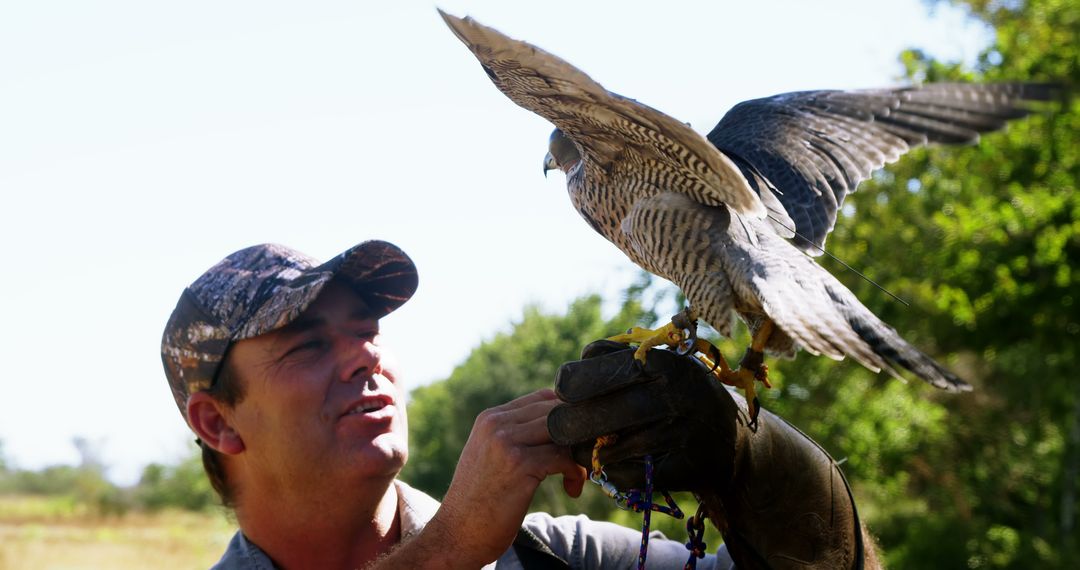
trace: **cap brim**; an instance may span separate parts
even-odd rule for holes
[[[259,308],[253,317],[232,337],[233,341],[254,337],[283,327],[298,317],[320,294],[327,283],[336,278],[350,286],[372,310],[374,316],[381,318],[400,307],[416,292],[418,277],[415,265],[402,249],[386,241],[372,240],[360,243],[319,266],[300,272],[286,284],[280,286]]]

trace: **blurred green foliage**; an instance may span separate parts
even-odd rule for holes
[[[20,469],[7,465],[0,445],[0,495],[25,495],[60,498],[74,505],[78,505],[99,516],[119,516],[133,510],[153,512],[168,508],[196,511],[207,510],[219,503],[203,471],[200,454],[193,446],[189,456],[172,465],[150,464],[145,467],[138,483],[131,487],[118,486],[106,477],[106,465],[101,460],[98,448],[83,438],[75,438],[73,443],[80,456],[79,465],[55,465],[36,470]]]
[[[145,467],[138,483],[133,490],[133,497],[135,504],[148,511],[156,511],[167,508],[179,508],[191,511],[206,510],[220,503],[203,470],[201,455],[199,449],[193,449],[192,455],[173,465],[150,464]]]
[[[907,308],[826,258],[820,260],[883,319],[976,386],[973,394],[949,395],[917,381],[901,383],[848,362],[839,363],[803,354],[791,361],[772,361],[770,373],[777,388],[763,394],[765,405],[800,426],[840,460],[854,488],[862,516],[880,540],[887,565],[894,568],[960,567],[973,568],[1080,567],[1080,499],[1080,382],[1076,377],[1080,332],[1080,201],[1075,187],[1080,167],[1078,103],[1050,104],[972,147],[918,149],[864,184],[849,200],[827,245],[830,251],[912,304]],[[603,320],[598,297],[579,298],[564,314],[544,314],[531,307],[510,331],[482,344],[447,380],[414,391],[410,411],[412,457],[403,477],[438,497],[446,490],[459,452],[478,411],[551,383],[557,364],[574,358],[585,343],[657,317],[645,280],[629,290],[620,313]],[[915,49],[900,55],[910,81],[1047,81],[1060,83],[1071,93],[1078,80],[1080,9],[1074,0],[954,0],[997,30],[996,42],[980,56],[975,69],[933,60]],[[546,482],[533,507],[557,514],[581,512],[635,526],[639,518],[615,511],[599,492],[568,504],[556,483]],[[738,358],[747,339],[743,335],[719,344],[728,357]],[[679,540],[683,532],[672,526],[663,529]]]
[[[9,466],[0,452],[0,494],[61,497],[72,505],[80,504],[101,516],[124,515],[131,507],[127,491],[111,483],[105,476],[105,464],[101,461],[98,447],[85,438],[77,437],[72,442],[80,457],[79,466],[61,465],[50,466],[37,471],[19,469]]]

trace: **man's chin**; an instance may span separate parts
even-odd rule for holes
[[[384,434],[364,446],[353,454],[353,462],[358,469],[368,475],[383,475],[396,476],[404,466],[408,458],[407,444],[400,438],[392,434]]]

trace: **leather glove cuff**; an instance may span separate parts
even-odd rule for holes
[[[850,488],[839,467],[826,451],[799,430],[778,416],[762,409],[755,432],[747,428],[746,405],[740,396],[734,395],[742,410],[735,450],[734,474],[730,485],[699,493],[711,518],[720,529],[738,568],[862,568],[865,548],[859,518]]]

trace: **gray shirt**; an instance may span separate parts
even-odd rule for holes
[[[526,516],[522,525],[536,536],[573,569],[636,568],[641,532],[607,522],[594,521],[582,515],[554,517],[544,513],[533,513]],[[400,481],[395,481],[399,500],[398,508],[403,542],[415,536],[434,515],[440,505],[436,500]],[[270,558],[257,545],[250,541],[238,529],[214,570],[272,570],[276,568]],[[651,569],[683,568],[688,556],[688,551],[682,542],[672,541],[657,532],[650,536],[647,565]],[[722,544],[715,554],[698,561],[697,567],[702,570],[731,570],[734,566],[725,548]],[[497,560],[484,568],[500,570],[518,570],[523,568],[514,549],[510,548]]]

